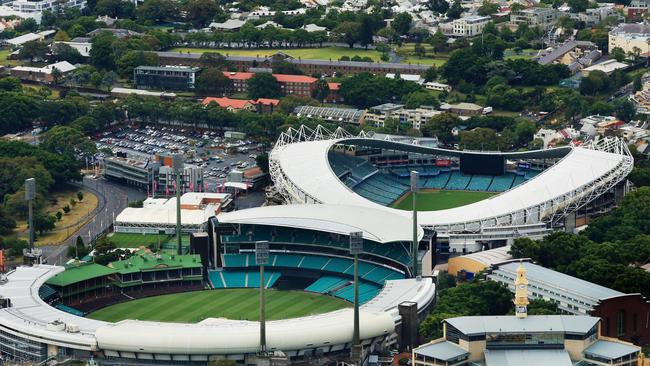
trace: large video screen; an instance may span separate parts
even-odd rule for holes
[[[463,174],[470,175],[503,175],[505,172],[505,160],[502,156],[492,155],[462,154],[460,160],[460,169]]]

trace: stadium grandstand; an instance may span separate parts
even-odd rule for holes
[[[235,288],[259,287],[261,280],[254,254],[255,241],[269,241],[270,256],[263,285],[275,294],[303,292],[307,294],[353,301],[353,279],[352,258],[349,253],[349,235],[353,232],[362,232],[363,250],[359,256],[360,320],[360,337],[366,353],[390,347],[405,349],[415,345],[416,336],[405,336],[406,332],[417,332],[417,325],[410,322],[425,317],[435,300],[435,279],[428,276],[411,278],[410,247],[413,232],[410,220],[400,215],[371,208],[340,205],[285,205],[254,208],[221,214],[208,220],[207,233],[192,234],[190,252],[196,254],[176,255],[141,249],[129,257],[106,265],[73,263],[67,267],[47,265],[22,266],[8,273],[6,282],[0,284],[0,346],[6,359],[37,363],[52,361],[94,359],[99,365],[205,365],[217,358],[228,358],[242,365],[250,363],[259,350],[258,321],[213,317],[202,318],[193,323],[176,323],[131,319],[127,313],[117,322],[95,320],[86,316],[99,308],[124,305],[135,299],[155,300],[154,295],[202,289],[198,294]],[[333,360],[349,356],[353,333],[353,309],[348,307],[333,311],[266,322],[267,350],[282,351],[291,362],[303,362],[307,359]],[[163,311],[162,307],[173,307],[171,303],[159,303],[144,311]],[[170,311],[181,313],[195,310],[180,305]],[[417,239],[424,239],[424,230],[417,228]],[[192,298],[193,292],[187,292],[183,297]]]
[[[417,139],[400,139],[389,136],[362,133],[354,137],[341,128],[331,132],[320,126],[313,130],[303,125],[299,130],[291,128],[280,136],[270,154],[270,174],[274,184],[273,190],[288,204],[343,204],[367,207],[390,212],[406,217],[411,217],[410,172],[419,172],[417,200],[418,222],[427,232],[426,237],[435,237],[436,255],[446,255],[445,250],[451,253],[466,253],[506,245],[519,235],[538,239],[555,229],[576,227],[576,216],[585,211],[590,203],[599,202],[599,209],[613,207],[618,199],[627,192],[626,178],[633,166],[633,159],[623,140],[609,138],[579,146],[567,146],[544,150],[517,152],[486,152],[449,150],[418,143]]]

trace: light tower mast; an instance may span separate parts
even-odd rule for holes
[[[517,276],[515,280],[515,297],[514,301],[515,309],[515,313],[517,318],[527,318],[527,307],[529,303],[528,296],[528,281],[526,275],[526,270],[521,261],[517,270]]]

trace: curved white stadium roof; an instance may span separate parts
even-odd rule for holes
[[[412,220],[406,217],[387,210],[369,207],[338,204],[306,205],[295,204],[293,205],[267,206],[223,213],[217,215],[217,220],[222,223],[270,225],[315,230],[347,235],[351,232],[361,231],[365,239],[383,243],[399,241],[412,241]],[[419,227],[419,239],[424,235],[423,229]],[[392,223],[386,226],[385,223]]]
[[[632,160],[628,154],[578,147],[573,147],[561,160],[532,179],[502,193],[472,204],[445,210],[418,212],[418,223],[424,226],[452,225],[470,222],[481,222],[489,218],[509,216],[516,211],[540,206],[538,215],[542,216],[549,215],[551,210],[557,211],[568,199],[582,198],[580,190],[594,184],[603,184],[602,178],[609,175],[624,176],[631,170]],[[408,218],[412,212],[389,208],[371,201],[357,194],[337,178],[330,165],[328,158],[328,152],[334,144],[344,143],[348,138],[332,138],[277,144],[271,154],[271,160],[278,164],[281,173],[273,177],[277,186],[280,179],[293,202],[355,205],[392,212]],[[377,219],[374,224],[379,228],[385,224]],[[405,144],[393,143],[396,150]],[[355,143],[363,139],[351,138]]]
[[[65,267],[48,265],[36,265],[32,267],[22,266],[7,274],[7,283],[0,284],[0,297],[11,299],[11,307],[0,309],[0,330],[37,341],[77,349],[94,351],[98,350],[135,353],[145,358],[153,354],[202,355],[255,353],[259,346],[259,322],[209,318],[197,324],[170,323],[130,320],[112,323],[84,318],[60,311],[43,302],[39,296],[39,288],[50,278],[63,271]],[[351,343],[353,332],[353,309],[344,309],[337,311],[311,316],[267,322],[267,345],[272,350],[295,351],[333,345],[343,345]],[[402,301],[413,301],[423,306],[429,304],[435,296],[435,286],[431,278],[390,280],[374,300],[360,307],[360,326],[361,339],[370,339],[394,332],[395,324],[401,320],[396,310],[397,304]],[[68,330],[52,326],[53,321],[58,321],[68,326]]]

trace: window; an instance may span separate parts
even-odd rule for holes
[[[626,330],[625,329],[625,310],[619,310],[617,320],[617,335],[620,336],[624,335]]]

